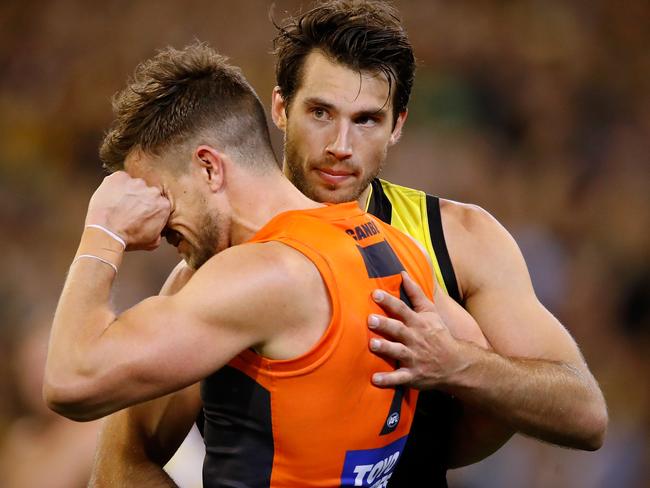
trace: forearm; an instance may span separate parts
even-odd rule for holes
[[[137,433],[138,431],[124,422],[124,417],[120,419],[115,417],[119,413],[112,416],[107,419],[100,435],[89,488],[109,488],[117,486],[134,486],[146,488],[167,487],[173,487],[177,486],[160,465],[148,456],[143,439]]]
[[[88,488],[110,488],[118,486],[129,486],[145,488],[177,488],[176,484],[170,476],[157,464],[146,458],[139,461],[135,459],[121,460],[119,455],[113,454],[96,463]]]
[[[514,428],[503,421],[475,407],[461,404],[458,416],[454,419],[450,434],[448,466],[451,469],[469,465],[481,461],[495,452],[509,440],[515,432]]]
[[[103,333],[115,317],[109,306],[111,288],[115,275],[114,269],[109,265],[97,259],[84,257],[75,260],[71,266],[57,307],[52,326],[45,374],[44,391],[46,400],[51,407],[58,409],[65,397],[65,404],[74,401],[74,395],[83,395],[87,384],[86,380],[92,377],[99,363],[107,359],[103,353],[96,348]],[[87,255],[97,256],[118,267],[122,257],[122,249],[120,244],[101,232],[93,228],[84,230],[76,257]]]
[[[170,477],[164,472],[163,467],[178,449],[193,425],[202,407],[200,396],[200,385],[196,384],[176,393],[124,409],[110,416],[104,421],[98,440],[91,485],[92,487],[135,486],[141,487],[176,486]]]
[[[603,398],[594,380],[589,373],[569,364],[549,361],[506,357],[465,344],[464,356],[467,361],[457,374],[446,384],[445,389],[465,403],[480,410],[518,431],[549,442],[575,448],[592,450],[600,447],[607,421]]]

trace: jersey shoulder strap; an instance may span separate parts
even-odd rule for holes
[[[445,240],[441,217],[440,202],[438,197],[426,194],[426,203],[428,226],[429,233],[432,244],[449,296],[459,303],[462,302],[455,274],[448,250]]]
[[[410,235],[421,243],[430,255],[434,268],[436,280],[453,299],[460,303],[461,299],[455,275],[444,237],[441,218],[439,198],[426,194],[422,191],[394,184],[384,180],[374,179],[371,184],[371,189],[366,210],[381,220]]]

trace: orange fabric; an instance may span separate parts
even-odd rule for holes
[[[252,378],[270,392],[274,451],[271,487],[316,486],[381,486],[382,477],[387,480],[397,457],[373,460],[371,451],[405,439],[410,429],[417,398],[416,390],[405,389],[398,424],[394,431],[381,435],[396,389],[381,389],[371,385],[371,376],[374,372],[393,370],[395,366],[371,353],[368,348],[369,339],[374,335],[367,327],[367,314],[383,312],[370,298],[374,288],[383,288],[396,296],[400,295],[401,275],[371,278],[359,247],[369,250],[369,246],[389,244],[403,266],[431,298],[433,288],[431,268],[422,253],[410,238],[359,209],[354,202],[309,210],[286,212],[275,217],[252,238],[250,242],[279,241],[303,253],[318,267],[331,296],[333,315],[327,330],[317,344],[306,354],[291,360],[269,360],[248,349],[229,363]]]

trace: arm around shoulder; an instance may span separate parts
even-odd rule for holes
[[[470,404],[476,405],[526,434],[559,444],[589,450],[599,448],[602,444],[607,424],[607,410],[600,388],[588,368],[573,338],[560,322],[540,303],[535,294],[524,259],[514,239],[499,222],[479,207],[444,201],[441,206],[446,240],[462,293],[465,307],[476,320],[493,348],[492,352],[465,345],[466,364],[462,372],[449,379],[448,390]]]

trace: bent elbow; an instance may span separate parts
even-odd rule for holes
[[[82,422],[94,420],[102,416],[90,406],[90,399],[78,385],[73,384],[57,383],[47,379],[44,381],[42,391],[43,399],[47,407],[56,413],[69,419],[75,421]]]
[[[602,406],[595,409],[596,411],[592,413],[592,418],[591,422],[590,435],[587,437],[584,449],[590,451],[595,451],[599,449],[603,446],[605,439],[609,420],[606,407],[603,400]]]
[[[592,401],[588,411],[584,412],[582,418],[583,420],[580,439],[579,443],[576,447],[583,450],[590,451],[595,451],[599,449],[603,446],[605,439],[609,421],[606,403],[601,395],[597,400]]]

